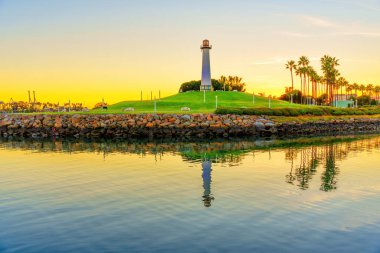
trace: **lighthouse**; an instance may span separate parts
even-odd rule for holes
[[[209,40],[205,39],[207,40],[203,40],[203,44],[201,45],[202,55],[202,76],[200,90],[203,91],[211,91],[212,89],[211,78],[210,59],[210,51],[212,48],[213,47],[209,44]]]

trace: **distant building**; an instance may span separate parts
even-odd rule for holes
[[[211,77],[210,58],[210,51],[212,48],[212,46],[210,45],[208,40],[204,40],[202,46],[201,45],[202,55],[202,76],[200,90],[203,91],[211,91],[212,89]]]
[[[340,108],[351,108],[355,106],[354,100],[352,99],[356,98],[356,95],[354,93],[353,95],[347,94],[335,94],[335,97],[334,106]]]

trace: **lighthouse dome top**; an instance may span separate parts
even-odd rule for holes
[[[201,49],[211,49],[212,47],[209,42],[209,40],[205,39],[202,44]]]

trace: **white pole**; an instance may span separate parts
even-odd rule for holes
[[[218,107],[218,98],[219,97],[215,96],[216,100],[216,110]]]
[[[291,104],[293,104],[293,94],[291,94]]]
[[[205,96],[206,92],[204,89],[204,103],[206,103],[206,94]]]
[[[156,101],[156,96],[154,99],[154,112],[155,114],[157,110]]]
[[[268,105],[270,109],[271,107],[271,100],[269,95],[268,100]]]

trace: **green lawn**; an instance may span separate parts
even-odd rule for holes
[[[216,95],[218,100],[218,107],[268,107],[268,98],[255,96],[255,103],[253,103],[253,98],[252,94],[236,92],[227,92],[220,91],[216,92],[206,92],[206,103],[204,103],[204,92],[187,92],[178,94],[157,100],[156,104],[157,108],[157,113],[190,113],[188,112],[181,112],[181,107],[188,107],[191,109],[191,113],[210,113],[215,111],[216,105]],[[108,111],[103,111],[100,109],[92,110],[91,113],[122,113],[125,108],[131,107],[135,109],[134,113],[154,113],[154,101],[125,101],[112,105],[108,106]],[[279,100],[271,100],[271,108],[286,107],[301,107],[299,105]]]

